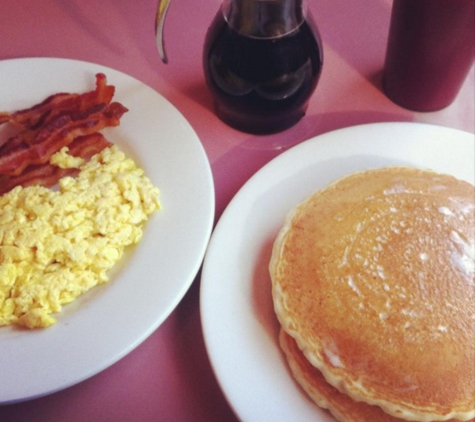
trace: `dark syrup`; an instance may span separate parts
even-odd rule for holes
[[[305,21],[297,28],[286,35],[274,38],[256,38],[244,36],[229,27],[222,14],[218,13],[206,36],[203,61],[206,81],[214,96],[217,115],[229,125],[242,131],[254,133],[271,133],[283,130],[293,125],[305,115],[309,99],[316,87],[322,69],[322,52],[318,36],[312,30],[310,25]]]

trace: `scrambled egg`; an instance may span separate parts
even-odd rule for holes
[[[46,327],[56,322],[50,314],[60,311],[62,306],[97,285],[108,281],[107,271],[118,262],[127,246],[139,242],[142,235],[142,226],[153,212],[160,208],[157,189],[132,160],[128,158],[114,145],[93,157],[88,163],[83,163],[68,155],[64,149],[53,156],[51,162],[64,167],[79,165],[80,173],[76,178],[66,177],[59,180],[59,190],[52,190],[41,186],[17,187],[0,197],[0,325],[18,324],[29,328]]]

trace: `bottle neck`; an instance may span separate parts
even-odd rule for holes
[[[222,10],[225,19],[230,27],[243,35],[258,38],[275,38],[285,35],[294,30],[304,21],[306,13],[306,7],[305,0],[224,0]]]

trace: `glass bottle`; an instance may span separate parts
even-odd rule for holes
[[[224,0],[207,33],[204,46],[203,61],[204,72],[207,84],[214,98],[215,108],[218,117],[230,126],[242,131],[258,134],[275,133],[286,129],[295,124],[305,115],[310,97],[314,91],[321,73],[323,58],[321,42],[317,29],[308,11],[304,0]]]

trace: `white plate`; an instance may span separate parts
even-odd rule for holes
[[[474,160],[474,135],[442,127],[410,123],[380,123],[347,128],[322,135],[301,144],[282,154],[258,171],[240,190],[227,207],[213,233],[204,262],[201,281],[201,316],[206,346],[217,378],[229,402],[242,421],[249,422],[271,421],[278,422],[335,421],[328,413],[316,407],[295,383],[288,370],[277,340],[279,326],[273,311],[270,280],[268,268],[273,241],[288,211],[314,191],[347,174],[360,170],[391,165],[407,165],[436,170],[475,183]]]
[[[146,225],[141,243],[127,254],[114,272],[110,283],[96,288],[63,309],[56,324],[45,330],[28,331],[10,327],[0,327],[0,404],[32,398],[62,389],[94,375],[117,361],[145,340],[169,315],[185,294],[195,277],[201,264],[211,232],[214,215],[214,189],[210,166],[203,148],[196,134],[182,115],[162,96],[136,79],[112,69],[94,64],[70,60],[36,58],[11,60],[0,62],[0,110],[11,111],[28,107],[56,92],[84,92],[95,87],[95,73],[102,72],[107,76],[109,83],[117,87],[114,99],[124,104],[130,110],[121,118],[121,125],[104,131],[107,138],[117,144],[144,168],[148,176],[160,190],[160,200],[164,209],[155,213]]]

